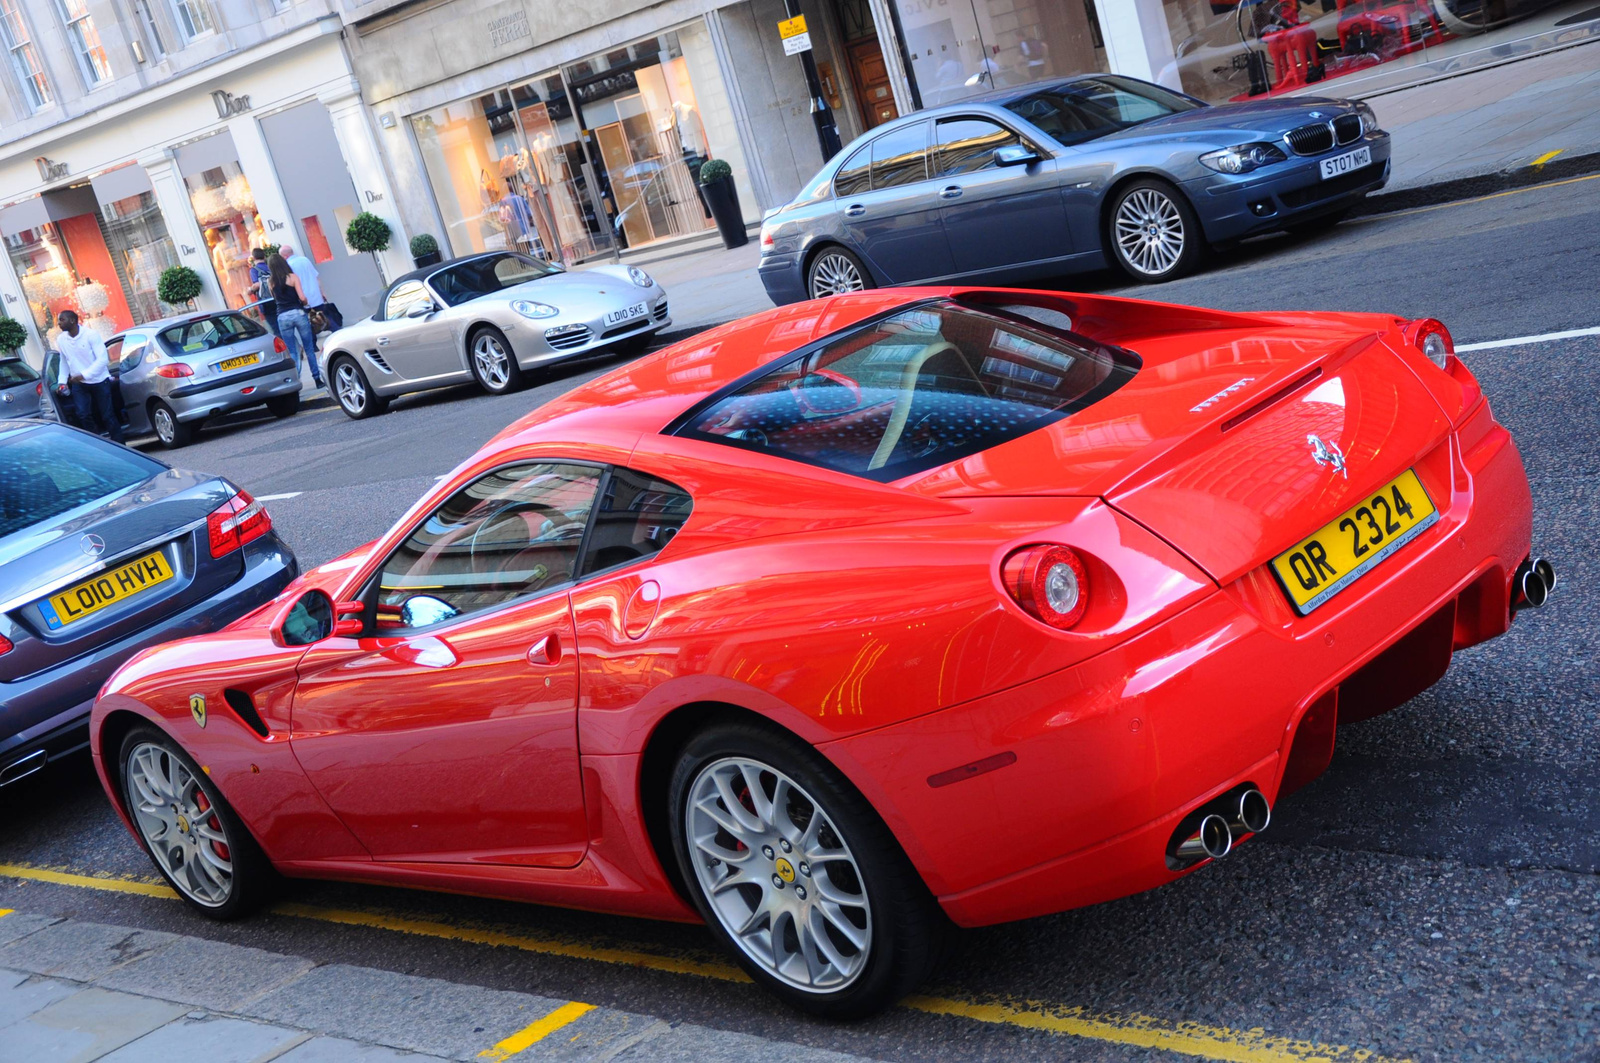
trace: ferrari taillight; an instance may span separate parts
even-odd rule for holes
[[[1408,342],[1424,353],[1433,363],[1442,369],[1447,369],[1455,350],[1452,336],[1446,327],[1436,319],[1423,319],[1412,322],[1406,326],[1405,332]]]
[[[1002,581],[1007,591],[1020,607],[1031,615],[1054,628],[1067,629],[1076,624],[1086,612],[1089,589],[1086,569],[1080,556],[1068,546],[1055,544],[1036,544],[1017,550],[1008,556],[1002,566]]]
[[[241,490],[207,517],[207,527],[211,557],[221,558],[271,530],[272,521],[263,503],[253,499],[247,492]]]

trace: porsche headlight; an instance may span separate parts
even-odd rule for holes
[[[648,288],[653,286],[654,282],[649,274],[635,266],[628,266],[628,274],[633,283],[638,286],[644,288]]]
[[[1361,119],[1363,136],[1380,131],[1378,120],[1373,109],[1364,102],[1356,101],[1355,110]]]
[[[560,313],[558,308],[543,303],[526,300],[515,300],[510,303],[512,309],[518,314],[531,319],[544,319],[556,316]]]
[[[1256,142],[1212,151],[1200,156],[1200,162],[1215,171],[1230,174],[1243,174],[1264,166],[1284,161],[1288,158],[1279,146],[1265,142]]]

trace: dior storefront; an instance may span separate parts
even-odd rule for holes
[[[383,283],[372,258],[347,248],[341,235],[350,218],[363,209],[387,215],[393,202],[370,124],[341,47],[337,20],[326,20],[263,47],[41,132],[36,139],[12,143],[0,168],[0,235],[6,250],[0,265],[0,293],[7,315],[27,323],[33,337],[26,356],[38,365],[53,337],[55,314],[71,308],[104,336],[185,309],[164,304],[157,295],[159,276],[170,265],[188,265],[203,279],[199,308],[243,307],[254,300],[247,276],[253,248],[291,244],[317,263],[325,294],[348,312],[369,310]],[[409,268],[409,260],[397,256],[392,268]]]

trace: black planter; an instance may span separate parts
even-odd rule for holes
[[[733,179],[729,176],[700,186],[701,191],[720,232],[725,248],[730,249],[748,244],[748,236],[742,216]]]
[[[419,269],[428,266],[440,263],[442,260],[442,254],[438,249],[428,254],[420,256],[413,256],[414,266]]]

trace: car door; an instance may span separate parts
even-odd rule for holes
[[[907,283],[946,276],[954,270],[940,215],[941,201],[927,173],[928,121],[919,121],[890,130],[861,148],[842,166],[835,179],[836,206],[844,233],[866,259],[880,283]]]
[[[377,323],[376,355],[398,376],[409,381],[424,381],[461,374],[463,370],[463,357],[455,350],[448,316],[422,279],[401,282],[391,290],[384,304],[384,321]]]
[[[935,123],[932,163],[945,230],[957,274],[987,273],[1038,266],[1074,253],[1074,249],[1058,183],[1055,160],[1047,158],[1013,130],[988,117],[973,115],[942,118]],[[1024,147],[1040,155],[1039,161],[1021,165],[1002,165],[995,155],[998,148]]]
[[[366,632],[359,637],[334,636],[312,646],[301,663],[293,710],[293,746],[300,763],[325,800],[377,860],[498,863],[568,868],[581,860],[588,844],[576,733],[577,655],[568,592],[602,473],[597,466],[523,460],[483,474],[421,517],[365,584]]]
[[[123,418],[129,429],[134,432],[150,431],[147,401],[153,392],[150,381],[155,361],[149,354],[149,345],[153,338],[151,334],[142,332],[130,332],[123,337],[118,372]]]

